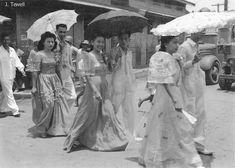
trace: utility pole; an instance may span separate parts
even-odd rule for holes
[[[227,11],[228,9],[228,0],[224,0],[224,11]]]
[[[221,4],[217,3],[218,4],[214,4],[211,6],[217,6],[217,12],[220,12],[220,6],[223,6],[225,4]]]

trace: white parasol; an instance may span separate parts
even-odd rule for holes
[[[46,15],[40,18],[36,21],[33,24],[27,31],[27,38],[32,39],[30,40],[36,41],[40,40],[40,37],[44,32],[49,31],[53,33],[55,33],[57,23],[58,24],[66,24],[68,29],[70,29],[71,26],[77,22],[77,18],[78,14],[73,10],[59,10],[54,12],[53,12]]]
[[[1,15],[0,16],[0,23],[3,23],[5,21],[10,21],[12,19]]]
[[[207,28],[220,28],[233,24],[235,21],[235,12],[233,11],[228,11],[224,12],[193,12],[177,18],[165,24],[160,25],[155,28],[154,27],[151,31],[154,35],[161,36],[167,36],[169,35],[176,36],[182,33],[186,33],[190,34],[193,33],[200,32]]]

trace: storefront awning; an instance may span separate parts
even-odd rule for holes
[[[90,2],[85,2],[81,0],[60,0],[58,1],[71,3],[75,4],[79,4],[82,5],[95,7],[108,9],[113,10],[120,10],[120,8],[117,8],[105,5],[98,4]]]

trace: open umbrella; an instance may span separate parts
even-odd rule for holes
[[[58,24],[66,24],[69,30],[73,24],[77,22],[77,18],[78,14],[73,10],[59,10],[48,14],[47,14],[44,16],[35,21],[31,27],[27,30],[27,37],[32,40],[35,41],[41,40],[40,39],[40,37],[44,32],[49,31],[53,33],[55,33],[57,23]]]
[[[88,24],[88,26],[87,30],[88,34],[91,34],[95,32],[99,32],[103,34],[106,38],[111,38],[109,37],[115,36],[123,30],[129,31],[130,33],[141,32],[144,27],[147,26],[147,18],[137,13],[124,10],[118,10],[116,11],[112,11],[102,14],[98,16]]]
[[[193,12],[177,18],[165,24],[160,25],[155,28],[154,28],[150,31],[155,35],[165,36],[170,35],[174,36],[178,35],[182,33],[187,33],[189,34],[203,31],[204,29],[211,28],[221,28],[231,24],[235,22],[235,12],[229,11],[225,12]]]
[[[0,23],[3,23],[5,21],[10,21],[12,19],[1,15],[0,16]]]

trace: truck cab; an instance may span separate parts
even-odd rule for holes
[[[205,71],[206,77],[206,84],[209,85],[213,85],[218,83],[219,79],[219,75],[221,70],[221,66],[222,56],[221,57],[219,53],[218,38],[218,30],[216,29],[206,29],[205,33],[202,38],[201,42],[199,44],[199,48],[201,59],[200,64],[201,68]]]

